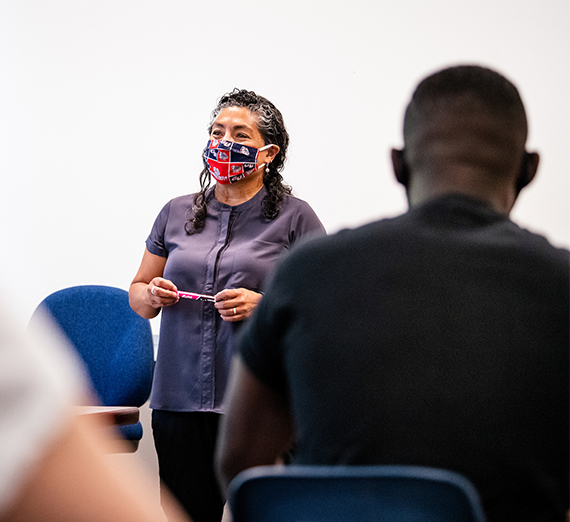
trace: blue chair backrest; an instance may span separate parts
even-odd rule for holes
[[[38,307],[47,309],[75,347],[85,363],[94,387],[103,405],[117,405],[142,406],[149,398],[153,369],[153,344],[150,322],[136,314],[129,306],[127,291],[114,287],[95,285],[82,285],[68,288],[55,292],[43,300]]]
[[[229,499],[234,522],[353,522],[368,521],[411,522],[485,522],[485,517],[476,489],[467,479],[456,473],[439,469],[411,466],[263,466],[249,469],[239,474],[230,484]]]

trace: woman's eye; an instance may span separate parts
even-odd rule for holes
[[[211,132],[211,136],[214,137],[218,137],[222,135],[221,131],[217,130],[215,130]]]

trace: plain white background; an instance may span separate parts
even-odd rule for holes
[[[570,2],[563,0],[485,0],[462,2],[455,0],[353,0],[349,2],[312,0],[0,0],[0,212],[1,226],[0,296],[26,320],[44,297],[60,288],[80,284],[104,284],[127,289],[140,263],[146,238],[158,211],[172,197],[196,191],[209,114],[222,94],[236,87],[252,89],[272,100],[282,111],[291,136],[290,156],[284,174],[298,196],[310,202],[330,233],[406,210],[404,190],[394,182],[389,161],[389,147],[402,145],[401,130],[403,111],[416,84],[426,75],[450,64],[475,63],[494,67],[516,83],[526,104],[530,125],[529,147],[543,154],[537,179],[521,196],[512,215],[517,223],[547,236],[556,245],[570,247],[570,97]],[[158,500],[157,464],[150,433],[150,411],[146,405],[140,410],[145,432],[138,453],[111,457],[141,459],[153,472]]]
[[[2,248],[0,282],[5,299],[27,317],[46,294],[76,284],[105,284],[127,289],[143,255],[144,241],[160,208],[172,197],[196,191],[209,114],[222,94],[236,87],[252,89],[273,101],[282,111],[291,136],[290,158],[284,173],[297,195],[311,203],[330,233],[406,210],[404,190],[394,182],[389,159],[389,147],[402,145],[401,124],[404,108],[418,80],[444,66],[462,63],[484,64],[502,72],[519,87],[530,121],[529,148],[542,152],[538,178],[520,197],[512,218],[522,225],[547,236],[556,245],[570,247],[569,191],[570,101],[570,3],[566,0],[481,0],[475,3],[452,0],[353,0],[349,2],[304,0],[231,1],[129,0],[0,0],[0,147]]]

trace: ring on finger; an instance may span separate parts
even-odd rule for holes
[[[238,314],[237,313],[236,309],[234,306],[233,311],[234,315]]]

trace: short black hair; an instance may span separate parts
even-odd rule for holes
[[[447,68],[439,71],[427,77],[419,83],[406,110],[404,121],[404,140],[408,138],[422,118],[427,117],[440,107],[439,103],[467,95],[472,99],[476,100],[487,110],[497,116],[503,117],[520,125],[526,136],[528,127],[525,109],[519,93],[515,85],[499,73],[488,68],[476,65],[461,65]]]

